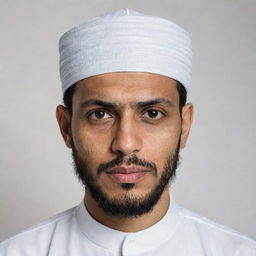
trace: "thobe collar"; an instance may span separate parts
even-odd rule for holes
[[[115,253],[121,256],[121,251],[124,250],[124,246],[133,244],[136,248],[136,254],[143,251],[152,249],[159,246],[173,235],[177,228],[179,221],[179,217],[178,210],[179,206],[172,200],[171,200],[167,211],[163,218],[155,224],[144,230],[136,232],[122,232],[108,227],[102,224],[97,221],[90,215],[85,206],[83,201],[79,204],[76,210],[76,215],[78,222],[80,228],[82,232],[90,241],[99,246]]]

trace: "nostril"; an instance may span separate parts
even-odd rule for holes
[[[116,150],[115,151],[115,152],[118,156],[123,157],[124,155],[122,151],[118,149]]]

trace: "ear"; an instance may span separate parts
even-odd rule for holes
[[[193,108],[194,108],[192,103],[187,103],[182,109],[182,130],[181,139],[180,148],[185,148],[187,139],[190,131],[191,126],[193,119]]]
[[[70,130],[71,124],[71,117],[68,111],[64,106],[60,105],[58,105],[56,109],[56,118],[59,125],[60,131],[67,147],[70,148],[72,147],[71,139],[72,141],[71,132],[71,128]]]

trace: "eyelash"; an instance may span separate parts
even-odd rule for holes
[[[104,112],[104,116],[106,113],[111,116],[108,112],[109,111],[107,111],[103,109],[96,109],[91,111],[90,112],[88,115],[89,120],[90,119],[97,120],[101,120],[103,119],[92,118],[92,115],[96,113],[97,111],[100,112]]]
[[[103,120],[107,118],[102,117],[104,118],[92,118],[92,115],[96,115],[94,114],[98,111],[99,112],[103,112],[105,117],[105,114],[108,114],[109,116],[113,116],[112,115],[108,113],[108,111],[104,109],[96,109],[91,111],[89,111],[91,112],[87,115],[89,119],[91,119],[95,121]],[[147,109],[144,113],[148,113],[150,111],[156,111],[158,115],[159,114],[162,115],[158,118],[154,118],[148,117],[145,118],[148,118],[152,120],[158,120],[162,119],[165,114],[161,111],[157,109],[153,108],[149,108],[151,109]]]
[[[163,118],[164,115],[163,112],[157,109],[148,109],[148,111],[147,109],[145,113],[148,113],[150,111],[156,111],[159,115],[160,113],[160,117],[158,118],[150,118],[149,116],[150,119],[155,120],[161,120],[159,119]]]

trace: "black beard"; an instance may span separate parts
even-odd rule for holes
[[[143,198],[132,197],[127,194],[118,199],[109,199],[99,186],[96,185],[94,179],[86,161],[80,157],[74,145],[72,145],[72,151],[74,167],[79,180],[85,185],[85,187],[98,205],[107,215],[122,217],[136,217],[150,212],[159,200],[164,190],[174,179],[176,175],[176,170],[179,163],[179,159],[180,137],[174,154],[171,154],[166,161],[163,172],[159,180],[159,183]],[[109,162],[105,163],[99,165],[97,172],[98,175],[110,168],[124,164],[128,165],[143,166],[151,170],[156,177],[157,173],[157,169],[154,163],[139,159],[136,155],[133,155],[126,160],[121,156]],[[122,189],[127,191],[132,189],[137,184],[129,183],[123,183],[121,184]]]

